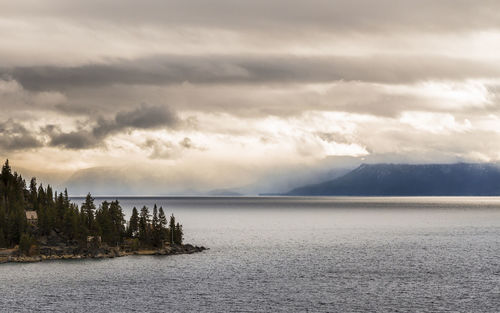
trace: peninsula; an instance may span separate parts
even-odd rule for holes
[[[159,255],[188,254],[202,251],[206,248],[183,243],[183,227],[172,214],[168,220],[162,207],[153,206],[151,214],[149,207],[143,206],[139,211],[134,207],[128,223],[126,219],[118,200],[109,202],[105,201],[98,206],[94,203],[94,199],[89,193],[80,207],[69,199],[67,190],[59,193],[53,190],[49,184],[46,188],[36,183],[36,178],[32,178],[28,187],[22,177],[12,170],[7,159],[0,172],[0,263],[13,262],[36,262],[46,260],[97,258],[111,258],[132,255]]]

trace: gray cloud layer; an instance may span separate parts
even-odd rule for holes
[[[251,56],[192,56],[165,55],[133,60],[124,60],[108,64],[73,67],[22,67],[3,70],[3,74],[11,77],[21,83],[24,88],[35,90],[63,90],[80,87],[102,87],[115,84],[138,85],[154,85],[177,84],[185,82],[205,84],[266,83],[316,83],[342,80],[387,83],[411,83],[416,81],[436,79],[451,80],[460,80],[468,78],[488,78],[500,76],[500,67],[492,67],[492,63],[431,55],[425,56],[408,56],[382,55],[370,57],[306,57],[249,55]]]
[[[4,1],[0,16],[11,17],[25,17],[62,18],[79,22],[89,21],[125,25],[155,25],[193,27],[208,27],[212,28],[253,31],[258,30],[268,32],[276,29],[296,32],[303,29],[314,29],[324,31],[390,31],[407,30],[448,31],[453,32],[474,29],[494,28],[500,26],[500,2],[492,0],[442,0],[438,1],[432,0],[379,0],[375,2],[371,0],[320,0],[300,1],[282,0],[272,1],[258,0],[250,1],[216,0],[212,1],[196,0],[192,1],[174,0],[167,1],[159,0],[140,1],[140,4],[133,0],[121,0],[68,2],[63,0],[49,0],[42,2],[29,1],[28,3]]]

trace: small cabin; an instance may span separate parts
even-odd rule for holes
[[[37,212],[32,210],[28,210],[30,211],[25,211],[27,222],[32,225],[36,225],[38,221],[38,219]]]

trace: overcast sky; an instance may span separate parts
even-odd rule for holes
[[[134,1],[0,0],[0,156],[27,175],[38,174],[47,182],[73,185],[75,194],[87,189],[95,193],[166,194],[250,186],[254,192],[276,191],[308,179],[318,179],[333,169],[364,162],[497,162],[500,158],[500,56],[500,2],[484,0],[316,0],[302,1],[288,0]]]

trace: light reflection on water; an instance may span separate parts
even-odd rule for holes
[[[130,257],[105,260],[63,261],[28,264],[5,264],[0,266],[0,311],[54,311],[104,312],[145,311],[278,312],[344,312],[389,311],[497,312],[500,304],[500,198],[121,198],[120,202],[128,215],[134,206],[161,204],[167,213],[173,212],[184,225],[187,241],[212,248],[204,253],[169,257]]]

